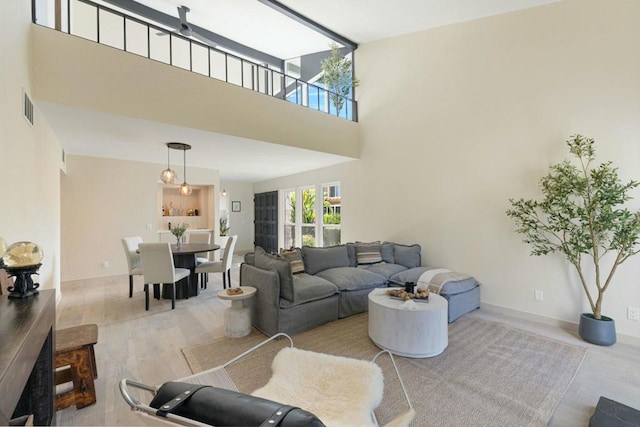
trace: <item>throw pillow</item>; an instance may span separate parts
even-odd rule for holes
[[[293,302],[294,300],[294,296],[293,277],[291,271],[291,263],[286,259],[277,255],[273,255],[266,252],[263,248],[256,246],[255,251],[255,266],[265,270],[274,270],[278,272],[280,283],[280,297]]]
[[[412,268],[421,267],[421,247],[419,244],[407,245],[395,244],[394,253],[395,263],[402,265],[410,269]]]
[[[302,247],[303,259],[306,273],[313,275],[321,271],[332,268],[342,267],[346,267],[350,266],[347,248],[345,245],[337,245],[339,246],[327,247],[320,247],[320,248],[304,246]]]
[[[366,243],[362,242],[356,242],[355,244],[357,261],[358,265],[369,264],[373,264],[382,262],[381,244],[379,240],[378,241]]]
[[[383,242],[381,246],[381,253],[382,259],[384,262],[393,264],[395,263],[394,252],[394,244],[389,242]]]
[[[298,248],[292,248],[290,249],[280,249],[280,255],[287,259],[290,262],[292,274],[305,273],[303,260],[301,250]]]

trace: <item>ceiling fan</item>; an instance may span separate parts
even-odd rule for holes
[[[186,37],[192,37],[214,48],[217,44],[206,37],[193,30],[192,26],[191,26],[187,20],[187,13],[190,12],[189,7],[183,5],[177,7],[178,14],[179,18],[179,27],[176,28],[174,32],[178,34],[182,35]],[[161,36],[169,34],[164,32],[158,32],[157,35]]]

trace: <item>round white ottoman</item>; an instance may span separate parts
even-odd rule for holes
[[[423,358],[436,356],[444,351],[448,344],[448,325],[447,321],[448,307],[448,301],[439,295],[431,293],[429,297],[429,302],[413,302],[407,305],[403,300],[393,299],[386,293],[386,289],[376,289],[369,294],[368,300],[369,320],[368,327],[369,335],[373,342],[379,347],[397,355],[413,358]]]

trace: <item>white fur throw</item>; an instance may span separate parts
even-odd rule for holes
[[[272,366],[273,375],[265,386],[253,392],[252,395],[299,407],[316,415],[327,427],[348,426],[373,426],[372,411],[382,402],[383,392],[383,375],[379,366],[372,362],[314,352],[292,348],[283,348],[274,358]]]

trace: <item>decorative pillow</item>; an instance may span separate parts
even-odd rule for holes
[[[389,242],[383,242],[381,246],[381,252],[382,260],[387,263],[393,264],[395,263],[394,252],[394,244]]]
[[[421,267],[421,246],[418,244],[411,245],[409,246],[405,245],[395,244],[394,253],[395,263],[402,265],[410,269],[412,268]]]
[[[355,245],[354,243],[346,243],[345,245],[347,248],[348,255],[349,261],[349,266],[353,267],[357,267],[357,261]]]
[[[358,265],[369,264],[373,264],[382,262],[381,244],[380,241],[366,243],[360,242],[355,243],[356,252],[356,256]]]
[[[290,249],[280,249],[280,255],[288,260],[291,264],[291,269],[293,275],[305,272],[301,249],[297,248],[292,248]]]
[[[273,255],[266,252],[263,248],[256,246],[255,251],[255,266],[265,270],[276,270],[278,273],[280,281],[280,297],[293,302],[294,298],[293,277],[291,271],[291,263],[286,259],[277,255]]]
[[[314,274],[327,269],[341,267],[348,267],[350,266],[347,248],[345,245],[340,245],[336,246],[315,248],[317,247],[302,246],[302,250],[305,270],[308,274]]]

